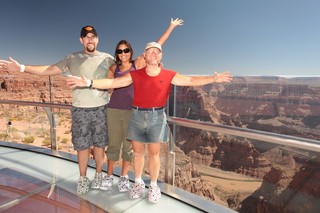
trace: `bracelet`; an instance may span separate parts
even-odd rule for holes
[[[86,82],[86,86],[90,88],[91,89],[93,84],[93,80],[91,80],[87,79]]]
[[[20,65],[20,71],[22,74],[25,70],[25,65],[21,64]]]
[[[87,79],[86,82],[86,87],[90,87],[91,81],[92,80]]]

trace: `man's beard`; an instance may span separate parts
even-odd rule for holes
[[[96,48],[97,47],[90,48],[87,46],[86,48],[87,52],[92,52],[90,53],[95,52]]]

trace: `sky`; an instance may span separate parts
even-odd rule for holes
[[[278,75],[301,76],[319,76],[320,64],[319,56],[320,46],[320,0],[156,0],[46,0],[1,0],[1,6],[0,19],[1,23],[0,44],[0,59],[6,59],[10,56],[24,64],[43,65],[53,64],[64,58],[68,53],[82,51],[82,46],[79,41],[79,34],[82,27],[86,25],[92,25],[96,28],[99,38],[98,50],[107,52],[113,55],[116,44],[123,39],[128,40],[133,46],[136,57],[142,53],[146,44],[151,41],[156,41],[169,25],[171,18],[180,18],[184,20],[184,25],[176,28],[163,46],[163,63],[166,68],[188,75],[210,75],[216,72],[230,71],[234,76],[269,76]]]

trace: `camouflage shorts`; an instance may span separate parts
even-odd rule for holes
[[[72,126],[71,130],[72,134],[72,142],[75,150],[83,150],[87,149],[92,146],[101,147],[106,147],[108,140],[106,116],[107,118],[106,110],[106,106],[99,106],[101,107],[87,108],[72,107]]]

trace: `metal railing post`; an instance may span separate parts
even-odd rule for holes
[[[56,150],[57,150],[57,142],[56,138],[57,140],[56,133],[56,124],[54,114],[51,107],[43,107],[45,111],[47,114],[49,120],[50,126],[50,133],[51,145],[51,149]]]
[[[174,123],[172,126],[172,134],[170,134],[170,137],[166,152],[165,167],[165,182],[169,184],[174,186],[175,184],[175,154],[174,150],[175,142],[176,130],[176,126]],[[173,86],[173,96],[174,100],[173,109],[173,116],[175,116],[176,112],[176,86]],[[167,103],[167,113],[169,116],[169,100]]]

